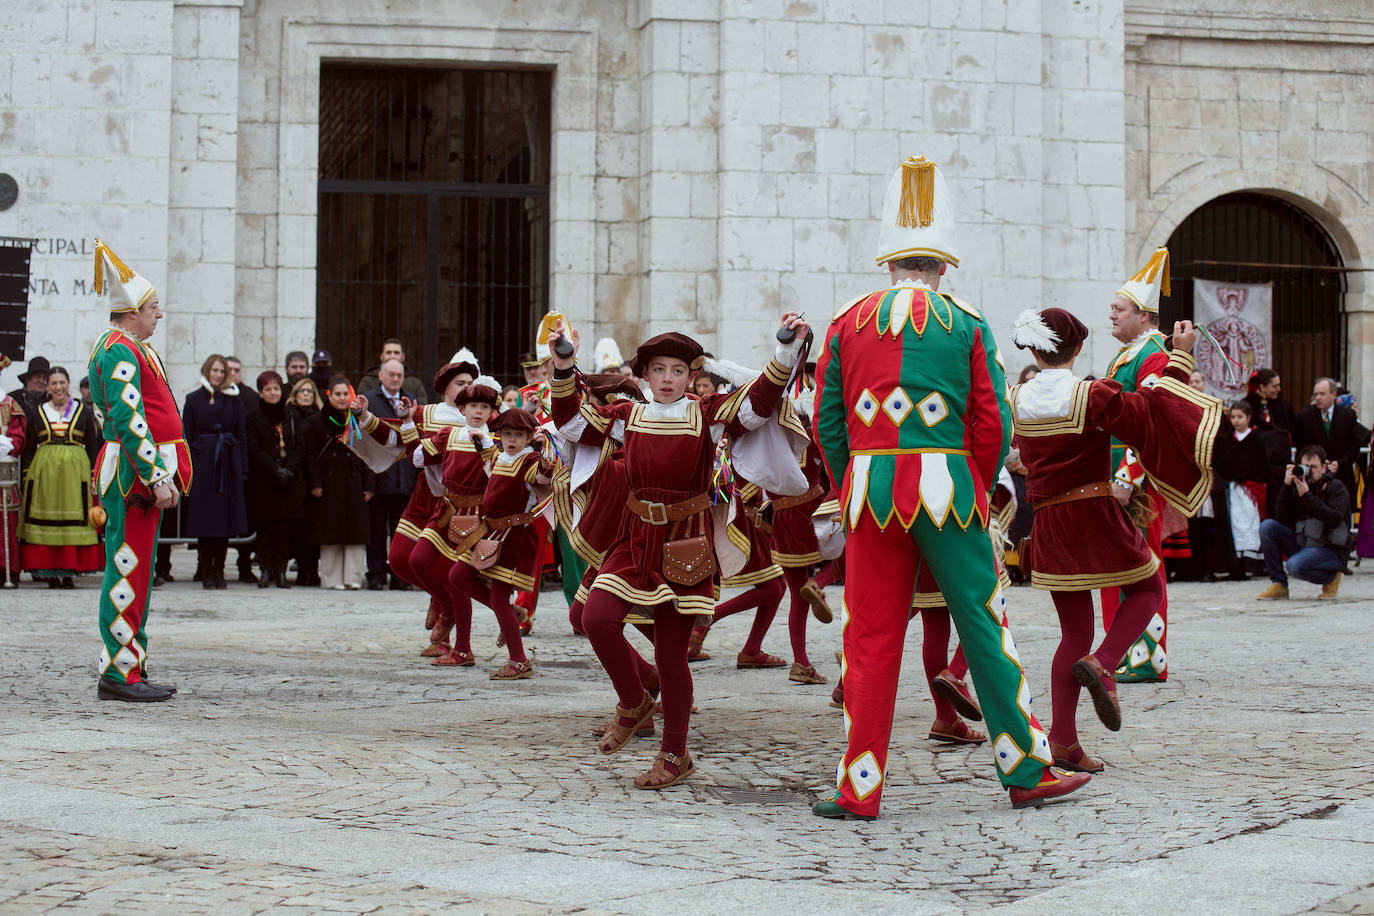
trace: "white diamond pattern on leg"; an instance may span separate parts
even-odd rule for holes
[[[1158,674],[1163,674],[1166,668],[1167,655],[1161,646],[1156,647],[1150,658],[1151,665]]]
[[[138,565],[138,558],[126,542],[115,551],[113,558],[115,565],[123,577],[127,577]]]
[[[989,612],[1000,625],[1006,609],[1006,602],[1005,593],[999,579],[998,584],[992,596],[985,605]]]
[[[875,756],[871,751],[866,751],[849,766],[847,771],[852,786],[858,799],[862,800],[872,793],[881,784],[883,777]]]
[[[122,616],[115,619],[115,620],[108,629],[121,646],[128,646],[129,642],[133,639],[135,633],[133,629]]]
[[[137,655],[125,647],[120,650],[115,656],[113,660],[113,665],[123,675],[127,677],[128,673],[139,665]]]
[[[1004,654],[1019,666],[1020,662],[1019,656],[1009,628],[1005,627],[1001,627],[1002,635],[1002,646]]]
[[[1131,648],[1129,655],[1129,663],[1131,667],[1137,667],[1145,663],[1150,657],[1150,653],[1147,645],[1143,639],[1136,642]]]
[[[1048,766],[1053,764],[1053,757],[1050,751],[1046,734],[1040,729],[1032,725],[1030,729],[1032,741],[1032,747],[1029,753],[1030,757]]]
[[[993,746],[994,757],[998,767],[1004,774],[1008,773],[1018,765],[1025,755],[1010,736],[1003,733],[994,741]]]
[[[1031,705],[1032,699],[1031,694],[1026,680],[1023,675],[1020,681],[1017,704],[1019,708],[1029,721],[1032,717]]]
[[[102,645],[99,661],[98,673],[103,676],[109,668],[112,661],[107,648]]]
[[[1165,631],[1165,623],[1163,619],[1159,614],[1155,614],[1147,627],[1145,632],[1158,642],[1163,638]]]
[[[130,606],[135,598],[135,592],[127,579],[121,578],[111,589],[109,593],[110,598],[115,607],[122,613]]]
[[[835,776],[836,788],[839,789],[842,784],[844,776],[843,759],[836,766]]]

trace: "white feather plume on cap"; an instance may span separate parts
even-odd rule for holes
[[[1023,349],[1029,348],[1046,353],[1055,353],[1061,342],[1059,336],[1045,323],[1039,311],[1034,309],[1026,309],[1021,312],[1014,321],[1012,339],[1014,344]]]
[[[467,347],[463,346],[454,354],[449,361],[450,364],[459,363],[470,363],[480,369],[480,363],[476,355]]]
[[[741,386],[747,384],[762,375],[761,370],[754,369],[728,360],[707,357],[701,367],[702,371],[724,379],[734,386]]]

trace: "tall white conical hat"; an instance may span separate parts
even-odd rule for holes
[[[136,312],[156,291],[151,283],[128,266],[103,242],[97,238],[94,263],[94,290],[99,296],[108,293],[108,311],[112,313]]]
[[[951,197],[942,172],[934,163],[922,157],[910,157],[895,170],[885,194],[876,262],[880,265],[892,260],[913,257],[933,257],[955,266],[959,264],[956,216]]]
[[[1166,247],[1157,248],[1147,263],[1127,281],[1116,293],[1133,303],[1143,311],[1154,313],[1158,313],[1161,294],[1170,296],[1169,265],[1169,254]]]
[[[621,366],[623,362],[622,354],[616,341],[609,337],[603,337],[597,341],[594,353],[594,371],[600,373]]]

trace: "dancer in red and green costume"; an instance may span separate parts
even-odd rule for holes
[[[1080,788],[1088,776],[1053,769],[1046,735],[1030,711],[1030,693],[1010,631],[1002,623],[1004,598],[987,529],[990,517],[989,496],[1010,442],[1010,417],[1003,369],[989,324],[973,306],[936,291],[947,265],[958,265],[954,207],[940,170],[925,158],[910,158],[898,167],[887,190],[876,262],[888,266],[892,285],[849,302],[833,318],[818,358],[815,431],[830,477],[839,485],[847,535],[843,635],[844,714],[849,744],[836,770],[838,790],[833,798],[813,805],[813,813],[829,818],[874,819],[879,812],[905,635],[918,569],[928,567],[943,593],[967,657],[988,726],[998,777],[1010,790],[1013,806],[1037,805]]]
[[[1157,248],[1147,263],[1118,290],[1111,303],[1109,315],[1113,336],[1123,345],[1109,366],[1104,378],[1119,383],[1128,394],[1154,385],[1160,380],[1171,356],[1164,336],[1158,328],[1160,294],[1169,295],[1167,248]],[[1154,557],[1162,558],[1164,500],[1148,479],[1146,470],[1133,450],[1113,438],[1111,471],[1115,497],[1125,506],[1136,491],[1143,491],[1153,510],[1153,519],[1141,530]],[[1165,596],[1158,612],[1162,627],[1152,627],[1130,646],[1114,673],[1118,683],[1145,683],[1167,680],[1167,596],[1166,573],[1162,561],[1157,574]],[[1121,600],[1120,590],[1112,588],[1102,591],[1103,629],[1110,629]]]
[[[148,682],[146,673],[147,647],[146,622],[161,513],[176,506],[181,495],[189,491],[192,469],[190,455],[182,436],[182,422],[160,358],[147,341],[163,315],[155,288],[96,239],[94,287],[97,294],[107,294],[111,325],[97,340],[87,369],[92,401],[103,418],[102,435],[105,443],[97,459],[94,478],[107,519],[104,535],[107,561],[99,604],[100,633],[104,644],[100,656],[98,698],[136,702],[157,702],[169,699],[177,688]]]

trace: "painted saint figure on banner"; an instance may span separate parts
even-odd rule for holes
[[[1253,370],[1270,364],[1269,329],[1272,312],[1272,285],[1223,284],[1214,281],[1194,280],[1194,314],[1197,321],[1204,323],[1221,350],[1205,337],[1199,339],[1196,352],[1197,366],[1205,376],[1209,391],[1231,397],[1244,395],[1247,379]],[[1228,376],[1228,356],[1231,371]]]

